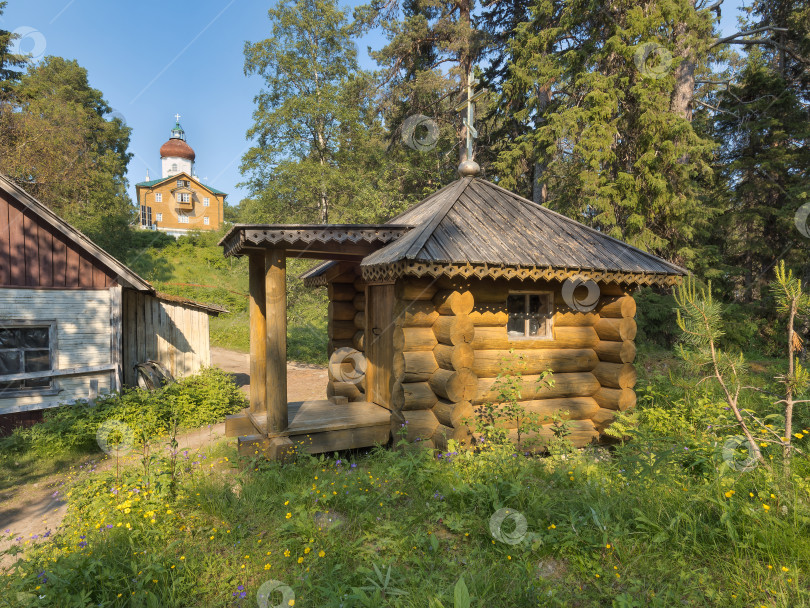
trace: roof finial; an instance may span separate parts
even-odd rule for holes
[[[179,113],[175,115],[176,121],[179,125],[179,121],[181,117],[181,116]]]
[[[471,70],[467,77],[467,99],[456,108],[457,113],[466,109],[467,115],[462,121],[466,129],[466,158],[460,164],[458,170],[459,174],[463,177],[468,176],[476,176],[480,171],[480,167],[473,159],[473,139],[478,137],[478,133],[474,126],[475,114],[475,101],[487,91],[484,88],[473,95],[473,88],[476,83]]]

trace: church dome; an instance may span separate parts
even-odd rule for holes
[[[162,145],[160,149],[160,156],[164,158],[167,157],[177,157],[186,159],[192,161],[194,161],[196,157],[194,150],[184,141],[182,139],[172,138]]]

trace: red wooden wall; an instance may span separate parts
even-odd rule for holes
[[[77,244],[52,228],[24,205],[6,193],[0,190],[0,287],[59,288],[105,289],[115,285],[115,276]]]

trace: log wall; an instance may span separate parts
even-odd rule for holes
[[[364,341],[365,321],[365,284],[360,276],[360,266],[343,263],[341,267],[342,273],[338,274],[328,284],[328,353],[330,360],[336,350],[346,347],[365,353]],[[353,379],[353,363],[347,360],[342,367],[347,376],[336,375],[330,364],[327,388],[327,398],[344,397],[351,401],[365,401],[365,376],[358,382],[341,380],[345,378]]]
[[[470,422],[481,405],[497,401],[496,378],[510,359],[521,368],[524,381],[520,405],[548,421],[540,432],[540,439],[551,437],[551,419],[560,409],[571,421],[570,441],[581,447],[598,438],[618,411],[635,406],[635,320],[635,303],[628,288],[600,284],[600,299],[594,309],[582,312],[569,307],[562,295],[561,282],[479,281],[430,280],[409,278],[399,280],[396,286],[396,328],[394,336],[394,384],[392,398],[392,435],[398,439],[400,433],[409,441],[421,441],[425,446],[446,449],[449,438],[468,443],[473,437]],[[510,290],[535,290],[555,293],[552,339],[512,339],[507,332],[506,298]],[[552,370],[553,386],[542,386],[536,381],[545,370]]]

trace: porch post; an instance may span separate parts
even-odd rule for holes
[[[263,251],[249,253],[249,285],[250,299],[249,303],[250,331],[250,414],[263,414],[266,410],[266,339],[265,280],[265,256]]]
[[[266,331],[266,390],[265,395],[267,407],[267,433],[284,432],[288,427],[287,376],[286,337],[287,332],[286,301],[286,251],[282,249],[266,249],[265,254],[265,273]]]

